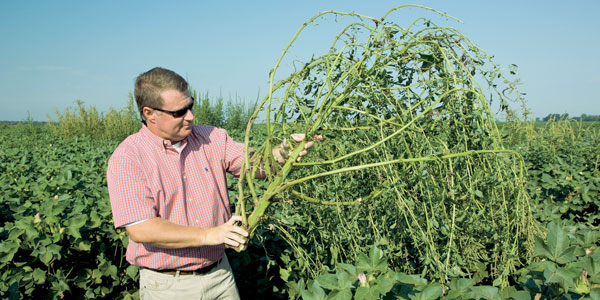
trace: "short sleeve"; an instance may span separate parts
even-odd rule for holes
[[[224,142],[225,146],[224,157],[224,167],[227,172],[239,178],[240,173],[244,160],[244,144],[234,141],[224,130]]]
[[[150,219],[157,216],[157,210],[156,203],[150,192],[145,175],[140,165],[131,158],[123,155],[113,154],[108,163],[107,174],[107,182],[115,229],[130,223],[146,219]]]

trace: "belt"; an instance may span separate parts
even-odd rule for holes
[[[179,272],[179,275],[200,275],[208,273],[214,269],[222,260],[223,259],[219,259],[218,261],[213,263],[213,264],[207,266],[193,271],[186,271],[171,269],[167,269],[161,270],[149,269],[155,272],[162,273],[162,274],[175,275]]]

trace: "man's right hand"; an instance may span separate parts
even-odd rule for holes
[[[248,232],[242,228],[234,224],[237,222],[242,222],[241,216],[233,216],[230,220],[223,224],[216,227],[212,228],[206,230],[205,242],[210,245],[216,245],[225,244],[225,246],[229,248],[233,248],[237,247],[241,244],[245,244],[247,242]]]

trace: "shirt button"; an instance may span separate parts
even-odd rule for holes
[[[187,180],[187,178],[184,174],[183,179],[183,180]]]

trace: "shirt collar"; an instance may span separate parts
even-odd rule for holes
[[[157,146],[157,147],[161,147],[166,150],[167,149],[171,148],[171,149],[175,150],[172,145],[171,141],[162,138],[158,136],[151,132],[145,124],[143,124],[140,130],[140,131],[145,138],[150,141],[151,144]],[[185,139],[180,142],[181,148],[180,146],[181,151],[185,146],[187,143],[187,136]]]

